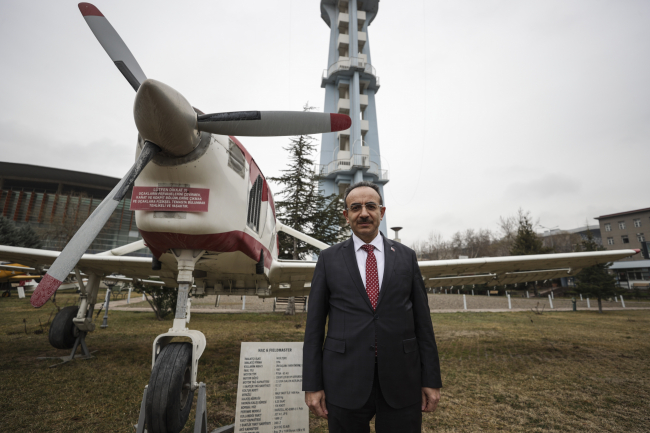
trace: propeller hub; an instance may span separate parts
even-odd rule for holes
[[[159,146],[165,154],[175,157],[180,157],[188,154],[200,143],[200,134],[197,128],[197,114],[187,100],[177,91],[164,83],[151,79],[146,79],[140,86],[137,92],[134,104],[134,117],[137,129],[143,138]]]

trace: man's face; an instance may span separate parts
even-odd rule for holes
[[[384,215],[386,208],[380,205],[381,200],[379,194],[373,189],[369,187],[359,187],[352,190],[347,197],[346,204],[347,209],[343,212],[346,219],[355,235],[366,242],[372,241],[378,234],[380,223]]]

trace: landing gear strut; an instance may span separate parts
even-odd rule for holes
[[[60,359],[62,362],[50,366],[51,368],[71,361],[75,359],[82,360],[92,358],[92,353],[88,349],[85,342],[85,338],[88,332],[92,332],[96,326],[92,323],[92,316],[98,290],[99,286],[99,277],[92,272],[89,277],[88,284],[91,293],[88,293],[87,288],[83,283],[80,274],[77,269],[77,279],[80,290],[80,306],[69,306],[60,310],[55,317],[50,327],[48,336],[50,344],[57,349],[72,349],[70,355],[59,357],[39,357],[38,360],[47,359]],[[77,348],[81,348],[81,355],[76,355]]]
[[[181,431],[188,418],[195,390],[199,389],[199,397],[196,414],[195,432],[207,432],[207,419],[205,403],[205,385],[197,382],[198,361],[206,346],[206,340],[204,334],[196,330],[190,330],[185,326],[190,320],[190,312],[191,300],[188,296],[193,282],[192,273],[196,264],[205,251],[199,250],[171,250],[178,262],[178,290],[176,311],[173,326],[167,333],[159,335],[153,342],[152,371],[149,383],[145,390],[137,429],[137,433],[177,433]],[[191,342],[172,342],[173,338],[191,339]]]

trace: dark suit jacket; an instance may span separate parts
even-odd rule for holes
[[[379,382],[384,398],[392,408],[401,408],[421,401],[421,387],[441,388],[441,381],[438,355],[425,288],[414,251],[405,246],[384,238],[385,267],[377,308],[373,311],[359,272],[352,239],[323,250],[318,259],[311,285],[303,353],[303,391],[325,391],[327,401],[337,406],[350,409],[360,408],[368,400],[374,380],[375,342],[376,335]],[[328,329],[325,338],[325,325],[329,316]]]

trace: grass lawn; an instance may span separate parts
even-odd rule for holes
[[[438,412],[424,415],[424,431],[545,431],[570,432],[577,431],[650,432],[650,373],[647,362],[650,357],[650,311],[612,311],[603,313],[580,311],[535,315],[531,313],[474,313],[434,314],[433,321],[440,351],[444,389]],[[38,310],[31,309],[28,300],[14,297],[0,300],[0,354],[2,409],[0,413],[0,432],[133,432],[144,387],[149,379],[152,341],[171,326],[171,320],[158,322],[151,312],[109,312],[109,329],[97,329],[87,340],[90,350],[97,350],[95,359],[73,362],[54,369],[47,368],[53,361],[37,361],[36,356],[66,355],[67,351],[54,350],[47,341],[47,325],[40,334],[39,318],[45,325],[54,307],[51,303]],[[306,316],[302,314],[292,317],[275,314],[194,314],[190,326],[205,333],[208,343],[199,368],[199,380],[207,383],[208,417],[211,429],[234,422],[240,343],[244,341],[302,341]],[[311,432],[325,432],[326,423],[311,417]],[[77,296],[60,294],[59,306],[74,302]],[[194,415],[193,411],[184,432],[192,432]],[[94,323],[101,324],[101,315]]]

